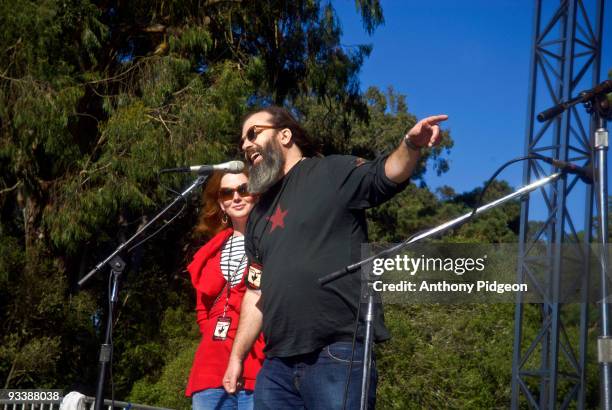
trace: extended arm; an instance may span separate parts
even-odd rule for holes
[[[431,147],[439,144],[441,138],[440,133],[439,123],[447,119],[448,115],[437,115],[422,119],[407,133],[405,137],[409,142],[407,145],[403,139],[397,149],[390,154],[385,163],[385,173],[388,178],[394,182],[401,183],[407,180],[413,172],[420,157],[420,148],[428,146]],[[412,145],[410,149],[408,145]]]
[[[262,328],[262,314],[259,303],[261,302],[261,292],[249,289],[247,289],[242,301],[240,317],[237,333],[233,345],[228,364],[223,380],[224,389],[229,393],[235,393],[237,388],[237,383],[242,374],[244,360],[247,356],[258,337]]]

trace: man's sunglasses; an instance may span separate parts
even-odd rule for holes
[[[235,191],[241,197],[245,197],[251,195],[248,191],[246,182],[235,188],[221,188],[219,191],[219,198],[224,201],[228,200],[233,199]]]
[[[252,142],[256,139],[258,134],[267,129],[278,129],[279,127],[271,125],[252,125],[247,131],[245,135],[245,137],[248,141]]]

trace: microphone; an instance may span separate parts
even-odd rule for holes
[[[578,103],[583,103],[592,100],[596,97],[606,95],[604,94],[612,93],[612,80],[606,80],[597,85],[593,88],[582,92],[577,96],[565,102],[562,102],[538,114],[536,119],[540,122],[548,121],[563,112],[568,108]]]
[[[596,96],[605,94],[612,93],[612,80],[606,80],[597,85],[593,88],[589,90],[581,92],[580,95],[581,99],[584,101],[591,99]]]
[[[199,174],[204,175],[212,173],[216,171],[227,173],[239,173],[243,171],[245,167],[244,162],[240,161],[230,161],[224,163],[212,165],[198,165],[185,167],[164,169],[160,170],[160,173],[179,172],[194,172]]]
[[[593,171],[590,166],[584,167],[579,166],[573,163],[564,161],[549,157],[547,157],[537,154],[532,153],[531,156],[535,158],[539,159],[558,168],[562,171],[566,173],[578,175],[579,178],[584,182],[588,184],[593,184]]]

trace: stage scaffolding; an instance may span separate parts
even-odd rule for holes
[[[568,176],[533,194],[521,203],[521,216],[517,278],[520,283],[536,283],[542,290],[543,303],[537,307],[541,313],[540,329],[535,334],[526,332],[526,307],[518,296],[515,313],[515,335],[512,374],[511,407],[547,409],[573,407],[584,408],[586,390],[587,332],[590,321],[587,294],[589,289],[588,246],[592,240],[594,209],[594,185],[587,185],[574,176]],[[553,119],[542,123],[536,121],[537,113],[562,101],[568,100],[582,90],[589,89],[600,82],[600,69],[604,0],[588,1],[573,0],[561,1],[536,0],[532,41],[525,149],[525,154],[536,153],[584,165],[590,164],[592,154],[594,123],[582,105],[575,106]],[[580,278],[581,300],[572,304],[564,304],[562,268],[563,258],[574,246],[573,254],[583,257],[584,274]],[[523,185],[554,171],[534,161],[528,161],[523,170]],[[545,208],[543,223],[534,223],[534,207]],[[546,256],[535,256],[531,254],[535,244],[546,246]],[[543,266],[546,272],[545,276],[536,274]],[[579,335],[567,330],[579,328]],[[572,206],[579,202],[585,206]]]

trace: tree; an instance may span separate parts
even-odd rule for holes
[[[104,315],[106,279],[100,274],[79,291],[75,283],[99,260],[140,226],[170,196],[164,185],[177,189],[187,181],[179,178],[158,179],[154,170],[179,163],[217,162],[235,154],[239,119],[252,106],[272,102],[295,106],[298,99],[307,98],[313,104],[334,100],[335,110],[365,121],[367,116],[358,88],[357,73],[370,48],[365,45],[350,50],[340,46],[341,31],[332,4],[313,1],[232,2],[208,1],[125,2],[80,0],[31,2],[0,1],[0,10],[0,190],[0,327],[0,379],[9,387],[84,385],[90,394],[95,376],[95,359]],[[158,324],[172,310],[191,311],[191,288],[182,268],[201,241],[189,235],[197,212],[196,199],[169,230],[164,231],[128,256],[131,268],[126,280],[115,329],[115,379],[117,395],[125,396],[134,382],[146,375],[155,376],[172,350],[162,339]],[[357,1],[366,29],[371,30],[383,22],[379,1]]]
[[[77,289],[76,282],[172,196],[164,186],[177,190],[188,181],[177,177],[157,177],[155,170],[181,163],[216,163],[236,154],[237,132],[242,114],[259,105],[275,103],[290,107],[322,145],[323,153],[350,153],[369,158],[395,147],[408,127],[416,122],[404,97],[392,89],[359,91],[358,72],[371,46],[341,47],[341,29],[331,3],[314,0],[253,2],[208,0],[129,1],[48,0],[40,2],[0,0],[0,193],[0,379],[5,387],[55,387],[93,393],[99,342],[103,329],[107,282],[105,273],[94,277],[84,289]],[[189,407],[182,394],[197,334],[192,315],[192,289],[183,267],[204,240],[191,234],[200,201],[193,197],[170,229],[166,229],[125,257],[131,267],[125,276],[114,331],[114,377],[116,397],[175,407]],[[483,348],[478,358],[498,354],[480,375],[478,362],[462,367],[439,341],[444,336],[461,334],[464,325],[475,333],[457,337],[462,355],[492,328],[507,336],[507,312],[500,308],[495,314],[461,307],[454,309],[388,309],[396,343],[381,348],[381,391],[398,395],[397,401],[382,399],[383,406],[401,406],[392,358],[403,371],[424,374],[408,387],[413,398],[429,377],[450,386],[460,370],[469,370],[469,377],[460,386],[468,393],[458,394],[455,405],[501,405],[491,395],[505,380],[499,371],[507,359],[507,346],[497,352],[497,343]],[[452,139],[445,133],[443,145],[424,154],[412,184],[399,197],[370,213],[372,239],[393,241],[469,210],[480,191],[458,194],[446,189],[441,198],[428,190],[423,181],[426,163],[433,163],[436,172],[445,172]],[[502,213],[456,231],[460,238],[499,241],[513,237],[516,208],[510,203]],[[356,0],[356,7],[369,33],[384,21],[378,0]],[[398,356],[397,346],[409,346],[414,353],[433,345],[441,354]],[[437,326],[441,317],[452,322],[453,311],[473,315],[445,330]],[[428,392],[415,402],[433,406],[441,392]],[[470,395],[489,378],[484,396],[470,402]],[[496,183],[493,191],[498,196],[510,187]]]

